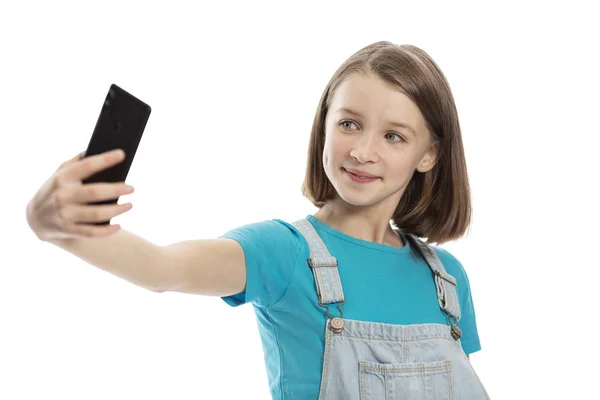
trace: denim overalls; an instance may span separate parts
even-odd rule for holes
[[[489,399],[488,395],[467,358],[460,344],[461,331],[458,327],[460,311],[456,288],[456,279],[448,274],[434,250],[415,236],[408,234],[404,235],[423,257],[432,271],[440,307],[447,314],[449,325],[434,323],[402,325],[343,319],[341,307],[345,302],[342,286],[338,272],[336,258],[330,255],[325,245],[308,219],[302,219],[293,223],[308,242],[310,253],[308,263],[314,275],[319,305],[325,308],[328,319],[325,328],[325,347],[319,400],[409,400],[424,399],[447,400],[470,400]],[[331,317],[327,304],[338,303],[339,317]]]

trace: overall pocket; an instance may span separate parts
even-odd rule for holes
[[[384,364],[366,361],[360,361],[360,400],[385,400],[418,399],[453,400],[451,362],[446,360],[431,362]]]

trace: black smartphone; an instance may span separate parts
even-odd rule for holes
[[[103,104],[93,133],[83,157],[87,157],[99,154],[119,148],[125,151],[125,159],[118,164],[97,173],[85,179],[81,183],[118,182],[125,182],[151,112],[151,107],[147,104],[113,83],[109,89]],[[88,203],[93,205],[116,204],[119,198],[100,202]],[[91,223],[97,225],[108,225],[110,221]]]

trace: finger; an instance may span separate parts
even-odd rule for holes
[[[98,205],[86,205],[72,204],[62,208],[59,212],[60,216],[64,221],[68,221],[70,223],[79,223],[100,222],[107,221],[114,217],[124,213],[132,208],[132,203],[126,203],[124,204]]]
[[[59,170],[63,168],[68,165],[70,165],[78,161],[84,157],[85,151],[79,153],[71,159],[64,162],[59,166],[57,170]]]
[[[81,236],[86,237],[102,237],[110,235],[120,230],[121,228],[119,224],[109,225],[91,225],[87,224],[67,223],[64,227],[65,231]]]
[[[65,189],[65,197],[69,199],[69,202],[83,204],[117,199],[121,196],[133,193],[134,187],[119,181],[118,183],[92,183],[70,186]]]
[[[109,168],[121,162],[125,159],[125,154],[123,150],[119,149],[115,149],[110,151],[95,155],[86,157],[75,163],[65,166],[64,171],[65,177],[69,180],[83,180],[99,172]]]

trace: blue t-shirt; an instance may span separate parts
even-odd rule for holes
[[[264,351],[268,378],[273,399],[316,399],[319,393],[323,362],[326,316],[325,309],[319,306],[313,274],[308,264],[309,248],[303,236],[290,223],[275,219],[246,225],[229,231],[220,237],[234,239],[243,247],[248,278],[245,292],[221,298],[229,305],[236,306],[250,302],[254,307]],[[420,255],[415,257],[408,242],[404,239],[405,246],[401,248],[357,239],[332,228],[309,214],[307,217],[333,256],[338,259],[338,269],[346,301],[342,307],[343,317],[349,319],[393,324],[448,323],[447,316],[439,306],[434,278],[429,267]],[[449,275],[456,277],[461,313],[459,326],[462,331],[461,343],[466,355],[481,350],[468,278],[460,262],[446,250],[433,246]],[[329,306],[330,316],[338,316],[337,303]]]

